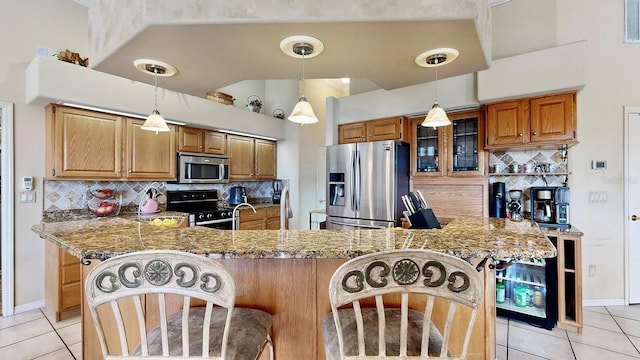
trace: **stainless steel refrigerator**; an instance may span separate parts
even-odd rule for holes
[[[376,141],[360,143],[335,145],[327,148],[327,229],[385,228],[399,226],[403,208],[401,197],[409,192],[409,177],[410,173],[409,156],[409,144],[405,142],[393,141]]]

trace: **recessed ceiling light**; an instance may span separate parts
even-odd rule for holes
[[[422,67],[434,67],[444,65],[454,61],[458,57],[459,53],[458,50],[451,48],[439,48],[426,51],[417,56],[415,59],[416,64]],[[442,59],[442,61],[430,61],[437,55],[438,59]]]
[[[163,77],[168,77],[173,76],[178,73],[177,69],[173,66],[167,63],[161,61],[149,59],[138,59],[134,61],[134,66],[139,70],[143,72],[148,74],[155,75]]]
[[[296,58],[302,58],[303,56],[299,50],[300,45],[306,45],[305,50],[309,48],[312,50],[309,52],[305,51],[304,58],[309,59],[318,56],[324,49],[324,44],[318,39],[310,36],[302,35],[296,35],[285,38],[280,42],[280,47],[283,52],[289,56]]]

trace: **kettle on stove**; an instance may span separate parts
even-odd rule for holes
[[[229,200],[229,204],[232,205],[237,205],[247,201],[246,190],[246,188],[242,186],[235,186],[230,189]]]

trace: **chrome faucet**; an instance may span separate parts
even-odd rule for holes
[[[246,202],[244,202],[235,206],[232,213],[232,230],[236,230],[236,223],[238,215],[237,216],[238,208],[239,208],[243,206],[247,206],[251,208],[252,209],[254,213],[256,213],[256,209],[250,204]]]

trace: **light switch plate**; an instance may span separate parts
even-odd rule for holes
[[[20,193],[20,197],[19,202],[22,203],[35,203],[36,201],[36,192],[34,191],[23,191],[21,192]]]

